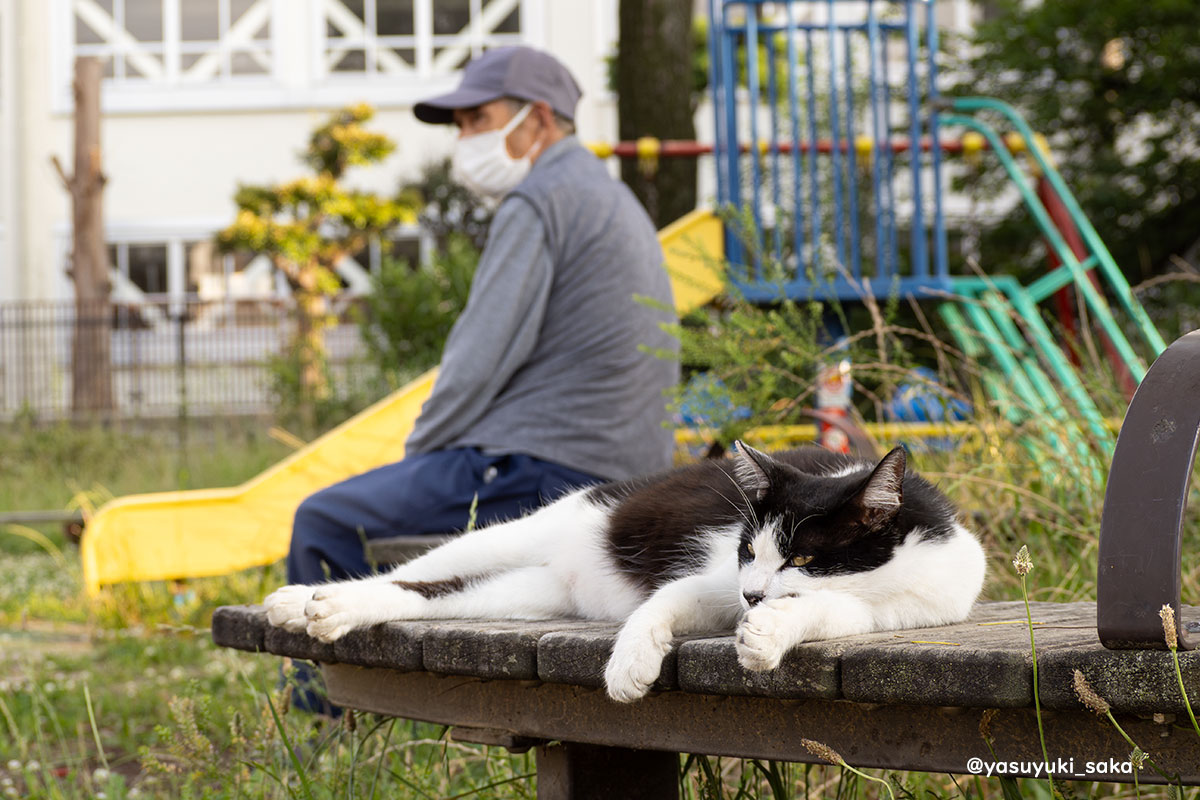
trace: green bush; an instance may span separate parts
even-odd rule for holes
[[[428,262],[414,267],[403,261],[385,261],[378,274],[372,277],[372,291],[366,301],[367,313],[361,321],[363,335],[369,356],[390,385],[397,386],[415,373],[436,365],[452,325],[466,305],[471,283],[480,253],[466,237],[451,235],[447,240],[445,251],[438,253]]]
[[[347,375],[334,373],[325,353],[317,354],[314,360],[321,378],[320,386],[312,388],[305,385],[304,376],[305,353],[294,342],[283,355],[273,355],[268,362],[270,390],[275,402],[274,418],[277,424],[302,438],[312,438],[340,423],[364,408],[383,393],[377,387],[360,385],[348,379]]]

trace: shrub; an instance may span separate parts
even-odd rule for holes
[[[466,305],[471,283],[480,253],[466,236],[450,235],[447,240],[445,252],[437,253],[429,262],[414,267],[403,261],[385,261],[379,273],[372,278],[372,290],[366,301],[367,312],[360,322],[369,357],[391,386],[397,386],[415,373],[432,367],[438,362],[446,339],[454,322]]]

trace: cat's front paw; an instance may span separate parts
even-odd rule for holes
[[[266,608],[268,621],[273,625],[294,633],[304,632],[308,622],[304,608],[312,596],[315,587],[304,585],[286,585],[268,595],[262,604]]]
[[[660,674],[663,660],[670,648],[672,634],[666,625],[635,631],[624,628],[619,635],[605,669],[605,683],[608,696],[619,702],[632,702],[643,697]]]
[[[374,615],[370,613],[374,603],[378,602],[378,593],[367,583],[341,583],[316,587],[305,607],[306,629],[308,635],[323,642],[333,642],[352,630],[375,622]]]
[[[765,671],[774,669],[779,666],[785,653],[792,643],[788,630],[792,623],[786,611],[772,606],[771,600],[749,610],[736,631],[736,647],[739,663],[745,668],[752,671]]]

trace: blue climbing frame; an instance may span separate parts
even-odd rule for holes
[[[726,244],[729,261],[745,267],[734,279],[750,301],[776,300],[782,292],[793,298],[859,300],[867,290],[877,297],[893,293],[928,296],[928,290],[951,291],[941,191],[942,154],[934,136],[938,125],[936,95],[938,45],[933,3],[922,0],[809,0],[768,4],[759,0],[710,0],[710,76],[715,112],[719,206],[747,210],[743,221],[731,225]]]

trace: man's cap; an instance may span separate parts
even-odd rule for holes
[[[433,124],[452,124],[454,110],[474,107],[506,97],[532,102],[545,101],[555,113],[573,122],[575,110],[581,91],[569,71],[552,55],[527,47],[505,47],[489,50],[467,64],[459,87],[452,92],[417,103],[413,112],[420,121]]]

